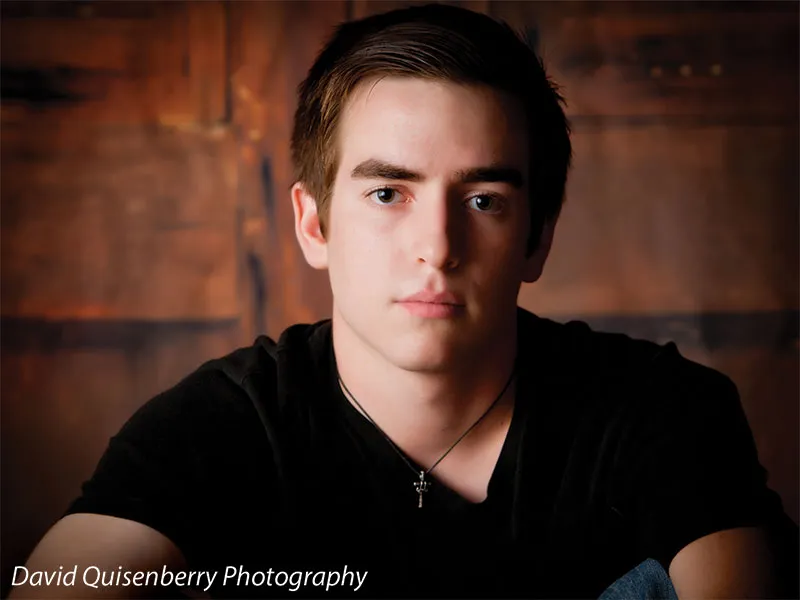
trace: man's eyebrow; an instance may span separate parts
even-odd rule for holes
[[[351,178],[356,179],[380,179],[399,180],[417,182],[423,181],[424,177],[420,174],[400,166],[376,159],[368,159],[358,164],[351,172]]]
[[[506,183],[517,189],[522,188],[524,180],[522,173],[518,168],[499,165],[491,165],[493,166],[480,167],[459,171],[456,174],[458,181],[465,183]]]
[[[472,183],[506,183],[516,188],[522,188],[524,180],[522,173],[518,168],[500,165],[492,165],[456,171],[455,175],[458,182],[467,184]],[[351,179],[382,179],[415,182],[421,182],[425,180],[424,176],[407,168],[376,159],[368,159],[358,164],[351,172]]]

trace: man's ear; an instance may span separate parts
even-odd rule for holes
[[[292,186],[291,193],[296,236],[307,263],[314,269],[326,269],[328,265],[327,243],[321,231],[316,201],[307,191],[303,183],[297,182]]]
[[[527,259],[523,273],[523,281],[527,283],[532,283],[538,280],[541,276],[552,245],[557,218],[546,221],[543,227],[538,246],[534,252]]]

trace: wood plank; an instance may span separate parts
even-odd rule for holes
[[[27,0],[6,0],[0,4],[0,18],[6,19],[55,18],[76,20],[80,19],[97,18],[151,19],[157,16],[163,2],[143,2],[136,0],[95,1],[65,2],[61,0],[38,0],[34,2]]]
[[[568,183],[567,198],[545,274],[537,284],[523,286],[519,301],[526,307],[549,314],[693,313],[707,311],[748,311],[794,309],[798,307],[798,179],[798,130],[779,127],[724,127],[676,129],[665,125],[640,128],[578,131],[574,136],[575,164]]]
[[[257,3],[234,3],[230,5],[231,28],[239,33],[232,41],[231,54],[233,93],[233,119],[240,136],[240,205],[243,221],[243,258],[240,268],[242,275],[242,298],[247,304],[242,313],[250,331],[279,332],[292,323],[313,321],[330,314],[330,290],[326,273],[314,271],[306,264],[295,238],[289,189],[293,182],[290,152],[291,124],[297,102],[296,89],[334,27],[346,18],[346,1],[325,2]]]
[[[188,4],[188,55],[190,59],[188,74],[191,84],[191,97],[194,102],[195,122],[211,124],[228,120],[229,77],[227,59],[227,14],[223,2],[196,1]]]
[[[112,19],[83,19],[66,22],[62,19],[40,19],[13,20],[3,24],[1,45],[3,66],[27,66],[31,68],[42,68],[64,66],[89,70],[110,71],[120,73],[127,72],[137,59],[136,42],[147,39],[147,33],[152,24],[146,20]]]
[[[231,131],[180,131],[172,129],[113,128],[88,130],[64,125],[52,130],[47,123],[34,127],[4,127],[0,155],[8,174],[1,181],[3,220],[2,225],[3,315],[16,317],[154,319],[231,318],[238,315],[236,284],[236,244],[235,143]]]
[[[538,39],[538,47],[553,78],[561,85],[569,103],[569,114],[577,118],[622,117],[653,115],[736,120],[756,118],[797,122],[798,88],[798,21],[796,3],[793,14],[773,3],[745,4],[725,3],[726,10],[710,7],[716,3],[518,2],[499,1],[491,3],[491,13]]]
[[[150,13],[136,18],[114,15],[104,16],[108,11],[87,5],[90,10],[85,18],[54,17],[46,13],[40,17],[4,19],[0,24],[3,107],[4,118],[69,120],[96,123],[163,123],[167,124],[214,123],[224,120],[227,114],[226,12],[222,2],[187,2],[183,3],[154,3]]]

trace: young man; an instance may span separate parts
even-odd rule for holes
[[[777,590],[778,556],[768,532],[785,517],[777,496],[768,489],[735,388],[725,376],[681,358],[673,344],[662,346],[544,320],[516,307],[520,284],[538,280],[550,249],[571,155],[568,128],[560,99],[536,56],[506,27],[478,14],[443,5],[399,10],[341,26],[301,85],[292,143],[298,178],[292,192],[297,237],[309,265],[329,271],[334,300],[332,320],[288,328],[275,345],[267,338],[205,366],[142,407],[113,440],[82,495],[42,541],[27,564],[30,572],[77,565],[79,581],[88,565],[107,575],[97,586],[17,588],[18,594],[88,597],[103,592],[128,596],[148,592],[113,574],[161,571],[197,573],[192,587],[219,597],[344,596],[597,597],[618,578],[649,558],[668,570],[680,598],[768,596]]]

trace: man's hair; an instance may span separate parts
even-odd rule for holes
[[[541,60],[534,51],[509,25],[482,14],[450,5],[430,4],[395,10],[339,25],[298,88],[298,105],[295,113],[291,145],[295,181],[302,182],[316,202],[323,236],[326,230],[329,207],[338,165],[337,128],[344,108],[354,89],[363,81],[384,76],[410,77],[472,85],[484,85],[509,94],[520,102],[526,115],[530,162],[528,176],[531,223],[528,252],[536,250],[544,223],[558,216],[563,202],[567,175],[572,155],[569,124],[562,108],[564,100],[547,75]]]

